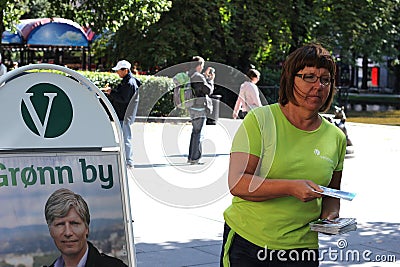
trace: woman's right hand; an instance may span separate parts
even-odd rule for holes
[[[307,202],[318,198],[323,196],[317,192],[323,192],[323,191],[317,184],[312,181],[308,180],[293,180],[291,184],[290,190],[290,194],[300,200],[304,202]]]

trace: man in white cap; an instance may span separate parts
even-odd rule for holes
[[[0,53],[0,76],[1,76],[7,73],[7,68],[2,62],[2,57]]]
[[[135,78],[131,72],[131,64],[125,60],[120,60],[116,66],[112,68],[119,76],[122,80],[116,88],[108,88],[106,92],[115,110],[121,125],[123,134],[126,157],[126,163],[129,169],[134,167],[132,143],[132,132],[131,127],[135,120],[139,101],[139,88],[141,84],[139,80]]]

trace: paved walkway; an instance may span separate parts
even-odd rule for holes
[[[226,184],[230,145],[234,133],[240,121],[220,119],[216,125],[206,125],[203,152],[203,165],[187,165],[186,161],[191,125],[182,123],[138,123],[134,124],[135,140],[135,168],[129,181],[132,213],[134,222],[137,267],[171,267],[192,266],[215,267],[219,266],[219,257],[222,237],[223,221],[222,213],[232,200]],[[399,167],[400,163],[400,127],[382,126],[348,123],[348,132],[354,144],[355,156],[346,158],[341,189],[358,193],[353,201],[342,201],[341,217],[357,217],[359,229],[355,232],[337,236],[320,235],[320,250],[323,255],[320,266],[400,266],[400,215],[398,206],[400,191]],[[398,260],[395,264],[392,259]]]

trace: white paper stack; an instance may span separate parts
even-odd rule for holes
[[[310,223],[310,229],[313,231],[321,232],[322,233],[334,235],[337,234],[342,234],[347,232],[356,230],[357,228],[357,223],[355,218],[338,218],[334,220],[321,219]]]

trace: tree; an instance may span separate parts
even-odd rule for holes
[[[135,58],[146,66],[153,65],[165,66],[189,60],[191,55],[198,54],[213,61],[217,61],[245,71],[252,65],[260,67],[281,62],[287,54],[306,42],[312,39],[312,28],[318,17],[314,12],[315,5],[313,0],[282,0],[264,1],[260,0],[250,1],[241,0],[233,1],[220,0],[216,1],[196,0],[192,1],[174,0],[171,9],[167,12],[162,13],[160,20],[145,30],[138,30],[135,24],[131,22],[121,27],[115,36],[113,54],[122,57]]]
[[[214,55],[213,50],[223,53],[222,44],[220,44],[219,14],[216,2],[212,1],[197,0],[193,1],[178,0],[174,0],[169,11],[162,13],[159,21],[147,28],[138,27],[136,21],[131,21],[123,26],[116,33],[113,40],[115,47],[113,47],[113,54],[117,55],[121,58],[127,58],[134,59],[141,62],[143,67],[148,69],[157,66],[165,66],[188,61],[192,55],[199,54],[206,58],[210,58]],[[221,59],[219,58],[213,58],[214,61]]]
[[[26,12],[21,16],[21,19],[40,18],[44,18],[47,17],[47,10],[51,10],[50,3],[48,0],[31,0],[27,2]]]
[[[96,32],[101,33],[106,29],[112,32],[116,31],[125,24],[130,21],[134,21],[142,28],[147,27],[159,19],[160,13],[167,10],[170,6],[170,1],[166,0],[74,0],[49,0],[50,8],[48,11],[48,16],[62,16],[65,18],[71,19],[83,26],[89,26]]]
[[[110,43],[112,35],[122,27],[128,27],[133,24],[136,30],[144,30],[157,21],[160,17],[160,13],[166,11],[170,8],[171,2],[167,0],[78,0],[74,1],[68,0],[51,0],[50,3],[51,8],[48,14],[50,16],[60,15],[66,18],[72,19],[76,22],[83,26],[89,27],[95,32],[100,33],[101,37],[93,46],[92,50],[96,57],[103,57],[108,58],[108,64],[117,59],[116,55],[112,53],[108,55],[109,50],[104,50],[105,46],[115,46]]]
[[[283,26],[283,20],[281,19],[278,1],[227,1],[221,6],[220,11],[222,19],[223,33],[224,41],[226,45],[225,62],[229,65],[233,66],[246,73],[248,69],[252,64],[258,68],[267,62],[273,62],[276,58],[276,52],[282,48],[281,44],[283,39],[287,39],[283,32],[287,32],[287,27]]]
[[[25,0],[17,0],[10,1],[0,0],[2,11],[1,15],[4,16],[0,20],[7,26],[15,25],[19,19],[45,17],[61,17],[72,20],[84,27],[89,27],[95,32],[99,34],[103,39],[98,40],[98,44],[93,46],[92,53],[102,56],[106,53],[102,45],[107,43],[110,35],[129,22],[134,24],[137,29],[144,29],[159,19],[161,12],[168,10],[171,4],[169,0],[35,0],[31,1]],[[4,31],[3,24],[0,24],[0,32]],[[11,30],[11,27],[6,28]]]
[[[11,31],[15,30],[15,23],[18,22],[20,17],[24,14],[28,0],[0,0],[0,33],[2,33],[6,30],[11,30]],[[2,47],[0,44],[0,54],[2,51]],[[0,42],[1,44],[1,40],[0,38]]]
[[[216,1],[196,0],[192,1],[174,0],[171,9],[167,12],[162,13],[160,20],[145,30],[138,30],[134,23],[128,23],[117,32],[114,40],[116,45],[115,53],[137,59],[146,65],[169,65],[187,61],[194,55],[201,55],[207,59],[224,63],[243,70],[248,68],[250,64],[256,64],[260,46],[264,46],[267,42],[272,21],[269,17],[269,4],[264,1],[224,1],[220,0]],[[124,49],[124,45],[130,47],[130,49]]]
[[[3,20],[8,24],[21,16],[23,10],[27,10],[24,18],[39,13],[46,8],[48,16],[62,16],[73,20],[84,26],[88,26],[105,37],[98,43],[94,45],[97,54],[108,58],[110,63],[122,58],[138,61],[147,69],[157,66],[163,67],[186,61],[193,55],[200,55],[209,60],[227,64],[245,72],[251,64],[261,69],[280,64],[290,52],[307,42],[313,41],[320,42],[334,53],[344,63],[354,65],[355,58],[364,58],[364,73],[369,60],[383,62],[386,56],[390,58],[394,71],[400,68],[398,64],[400,20],[398,14],[400,7],[400,0],[362,0],[358,1],[336,0],[273,0],[269,1],[257,0],[252,1],[240,0],[217,0],[213,1],[199,0],[186,1],[182,0],[73,0],[29,0],[29,9],[23,9],[22,3],[26,4],[27,0],[8,1],[1,0]],[[364,74],[363,87],[367,86],[367,75]]]
[[[171,3],[167,0],[74,0],[35,0],[31,1],[27,0],[0,0],[0,7],[3,12],[0,13],[0,31],[2,32],[6,29],[11,29],[20,18],[54,17],[63,17],[74,21],[83,26],[90,27],[96,32],[101,33],[105,30],[114,31],[129,21],[135,21],[137,26],[143,29],[158,20],[161,12],[168,10]]]
[[[395,46],[398,39],[399,29],[399,24],[394,23],[398,16],[398,7],[400,2],[396,0],[382,1],[362,0],[356,2],[343,0],[327,0],[322,2],[318,11],[321,19],[314,29],[313,34],[321,37],[330,42],[331,46],[344,62],[354,65],[357,57],[363,58],[363,78],[361,88],[367,89],[368,67],[368,63],[371,59],[377,62],[382,62],[386,60],[384,56],[393,56],[398,54],[398,50]]]

